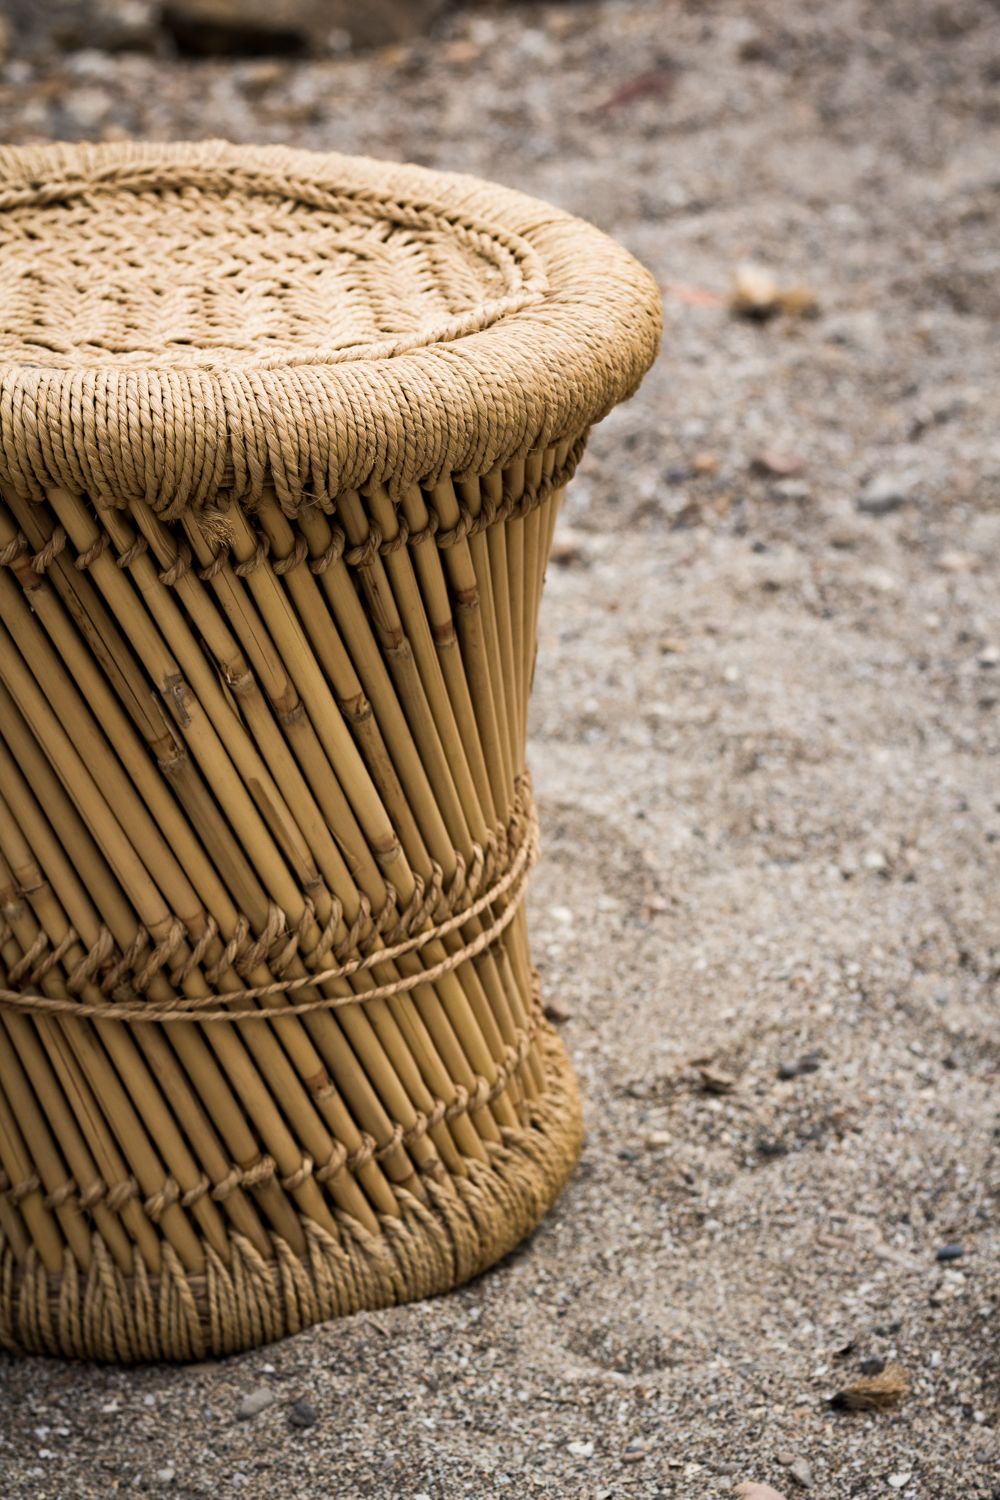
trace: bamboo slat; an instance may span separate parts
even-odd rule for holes
[[[0,149],[0,1343],[5,1349],[115,1360],[193,1359],[249,1348],[318,1320],[443,1291],[486,1269],[531,1230],[562,1188],[580,1149],[580,1106],[564,1051],[542,1016],[522,900],[539,845],[525,746],[542,586],[559,504],[593,421],[634,390],[658,346],[656,287],[628,255],[585,225],[502,189],[410,168],[218,145]]]

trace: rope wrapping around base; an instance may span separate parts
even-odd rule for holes
[[[400,942],[339,965],[299,977],[241,990],[237,998],[243,1003],[280,996],[364,972],[432,945],[505,897],[504,909],[479,935],[442,960],[414,975],[349,996],[321,997],[280,1008],[279,1016],[295,1016],[390,998],[428,984],[490,948],[513,921],[540,851],[538,821],[528,777],[524,776],[520,811],[526,816],[521,839],[507,870],[492,886],[446,921],[430,926]],[[44,996],[32,991],[0,987],[0,1005],[23,1011],[147,1023],[189,1020],[237,1023],[273,1019],[275,1011],[218,1009],[225,996],[215,993],[192,1000],[178,996],[163,1004],[126,1000],[104,1005]],[[29,985],[36,985],[79,938],[71,927],[56,949],[38,962],[48,945],[44,933],[8,975],[12,981],[24,977]],[[162,967],[185,938],[183,926],[177,922],[168,940],[157,946],[131,983],[132,991],[145,989],[152,974]],[[237,970],[254,968],[287,925],[277,908],[274,929],[259,940],[257,956],[229,959]],[[123,955],[115,967],[115,975],[126,972],[144,952],[145,942],[130,954]],[[203,955],[196,949],[179,974],[185,978]],[[101,952],[107,947],[103,933],[98,943]],[[94,967],[89,954],[84,966]]]
[[[526,751],[541,598],[560,508],[593,424],[634,391],[657,351],[662,312],[655,282],[620,246],[570,215],[491,183],[366,159],[206,142],[0,149],[0,1345],[118,1360],[188,1358],[250,1347],[338,1314],[430,1295],[472,1277],[528,1233],[563,1185],[579,1147],[579,1106],[564,1053],[543,1018],[523,898],[540,847]]]
[[[131,1278],[120,1273],[99,1233],[91,1234],[92,1267],[84,1273],[68,1251],[61,1276],[47,1274],[32,1247],[26,1267],[18,1268],[10,1245],[0,1229],[0,1346],[15,1354],[47,1354],[118,1362],[215,1358],[249,1349],[335,1317],[392,1306],[438,1294],[481,1274],[529,1234],[557,1198],[577,1160],[583,1136],[579,1095],[561,1044],[549,1026],[540,1033],[549,1088],[520,1130],[504,1130],[502,1144],[490,1148],[490,1167],[468,1162],[468,1177],[447,1185],[428,1180],[426,1205],[404,1190],[396,1191],[401,1217],[382,1220],[383,1233],[375,1238],[349,1215],[339,1214],[337,1239],[304,1217],[300,1218],[308,1253],[297,1258],[279,1236],[273,1237],[273,1258],[265,1259],[243,1236],[230,1234],[228,1262],[206,1243],[206,1271],[200,1276],[186,1276],[168,1244],[159,1273],[151,1275],[138,1255]]]

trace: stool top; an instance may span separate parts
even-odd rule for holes
[[[524,195],[472,178],[368,159],[209,143],[0,148],[0,482],[41,500],[45,487],[59,486],[115,504],[145,497],[166,519],[228,491],[250,502],[269,479],[286,509],[348,489],[435,482],[442,474],[479,475],[530,451],[577,435],[635,389],[659,347],[660,307],[656,285],[628,253],[590,225]]]

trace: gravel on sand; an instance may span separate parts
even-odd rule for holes
[[[831,1500],[882,1495],[987,1500],[998,1485],[998,866],[1000,862],[1000,374],[997,367],[1000,12],[985,0],[629,3],[456,11],[435,38],[362,58],[183,62],[89,52],[38,69],[15,57],[0,75],[0,133],[7,139],[222,136],[407,158],[500,179],[593,218],[649,264],[665,291],[664,355],[636,398],[602,424],[571,488],[544,604],[530,748],[546,849],[529,897],[534,950],[585,1093],[588,1139],[575,1179],[531,1241],[477,1283],[442,1299],[318,1327],[253,1354],[195,1367],[125,1369],[0,1357],[0,1493],[52,1500],[141,1492],[254,1500],[438,1500],[499,1495],[577,1500],[730,1494],[750,1480]],[[903,1371],[905,1390],[883,1409],[831,1409],[869,1360]],[[729,307],[738,266],[757,302]],[[274,1398],[252,1418],[239,1415],[262,1388]]]

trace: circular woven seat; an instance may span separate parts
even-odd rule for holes
[[[558,507],[592,424],[635,389],[658,348],[660,299],[648,274],[606,236],[548,205],[473,179],[362,159],[213,144],[0,149],[0,1195],[0,1342],[8,1349],[122,1360],[201,1357],[253,1346],[321,1319],[440,1292],[477,1274],[518,1243],[554,1201],[579,1154],[580,1107],[564,1050],[542,1016],[521,901],[539,845],[524,747],[540,595]]]

